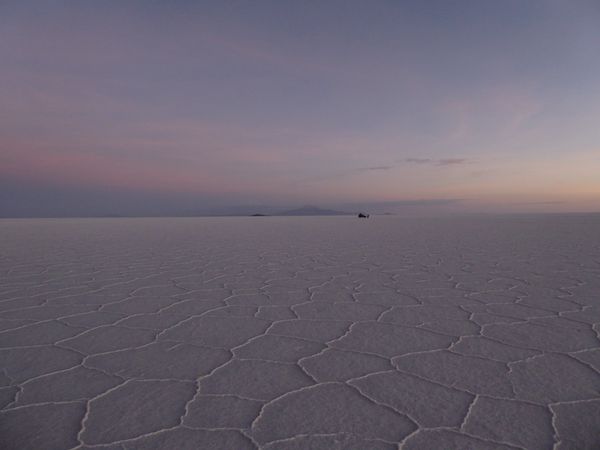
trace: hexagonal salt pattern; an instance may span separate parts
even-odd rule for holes
[[[0,220],[0,448],[5,449],[340,449],[600,449],[600,216],[571,216],[408,219],[374,216],[368,222],[349,217],[146,219]]]

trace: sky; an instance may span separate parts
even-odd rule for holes
[[[559,212],[600,211],[600,1],[425,0],[213,1],[152,0],[0,1],[0,216],[159,215],[236,211],[242,208],[294,207],[306,204],[343,209],[361,208],[376,212]]]

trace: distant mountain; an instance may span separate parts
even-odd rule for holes
[[[265,216],[329,216],[354,215],[354,213],[347,212],[330,209],[320,208],[316,206],[306,205],[299,208],[287,209],[283,206],[257,205],[243,205],[239,206],[226,206],[205,208],[200,210],[190,210],[181,212],[175,215],[188,217],[225,216],[252,216],[256,217]]]
[[[283,207],[263,205],[234,205],[230,206],[213,206],[200,209],[183,211],[178,215],[194,217],[206,217],[249,216],[256,214],[265,215],[265,216],[277,214]]]
[[[338,211],[337,210],[325,209],[310,205],[306,205],[299,208],[289,210],[278,213],[277,215],[284,216],[321,216],[344,215],[353,215],[353,213]]]

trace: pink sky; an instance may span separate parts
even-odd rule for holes
[[[292,3],[181,4],[176,8],[140,3],[104,2],[85,6],[80,2],[33,2],[9,2],[0,6],[0,176],[5,195],[0,198],[0,215],[11,215],[10,208],[35,216],[35,190],[58,192],[51,200],[68,209],[70,191],[111,191],[115,196],[142,195],[150,208],[153,194],[191,208],[202,208],[203,204],[338,205],[361,202],[367,203],[446,200],[458,211],[600,211],[600,8],[591,1],[571,4],[509,2],[495,7],[467,3],[434,15],[427,2],[374,5],[362,2],[300,5]]]

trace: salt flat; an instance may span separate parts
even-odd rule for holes
[[[550,215],[431,219],[328,217],[266,217],[240,218],[0,220],[0,447],[7,450],[89,448],[130,449],[515,449],[587,449],[600,448],[600,215]]]

